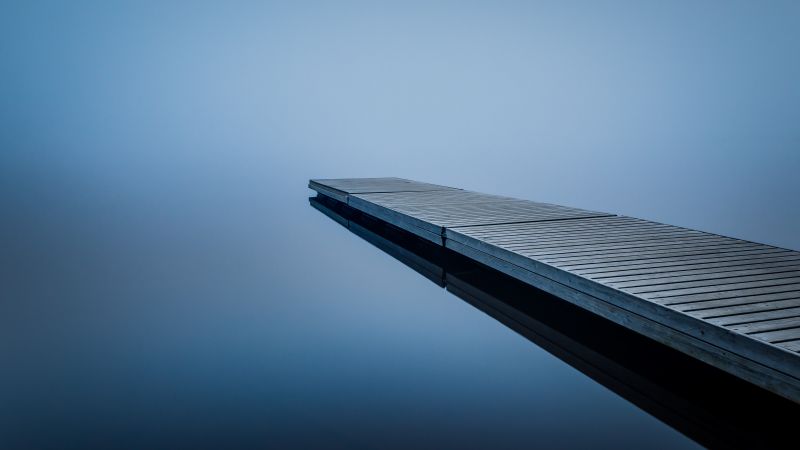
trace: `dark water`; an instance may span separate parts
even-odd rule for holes
[[[686,437],[346,230],[308,205],[302,179],[280,195],[238,205],[237,198],[202,200],[215,208],[195,210],[188,199],[163,197],[140,205],[118,199],[89,209],[76,199],[63,198],[63,210],[34,211],[39,215],[11,245],[12,296],[3,302],[2,441],[8,448],[197,446],[360,447],[610,446],[692,447]]]
[[[263,201],[251,201],[254,187],[241,180],[222,190],[200,190],[204,195],[165,192],[163,196],[107,196],[99,189],[79,198],[74,193],[49,191],[49,197],[18,205],[27,221],[18,223],[6,252],[7,293],[2,304],[2,444],[6,448],[119,447],[332,447],[347,448],[428,447],[694,447],[694,442],[663,422],[675,414],[657,415],[616,392],[447,291],[309,206],[303,179],[276,195],[265,191]],[[716,381],[698,377],[699,388]],[[625,349],[628,336],[613,345]]]

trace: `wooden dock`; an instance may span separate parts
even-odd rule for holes
[[[799,405],[634,332],[468,258],[324,196],[309,198],[310,205],[355,234],[462,300],[468,303],[623,398],[708,448],[793,448],[795,437],[794,427]],[[746,409],[741,405],[758,405]]]
[[[629,217],[463,190],[395,178],[310,180],[310,189],[465,256],[777,394],[800,404],[800,252]]]

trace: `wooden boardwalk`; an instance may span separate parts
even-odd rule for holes
[[[311,180],[308,187],[350,206],[509,275],[678,350],[796,402],[800,399],[800,252],[740,240],[639,219],[481,193],[394,178]]]
[[[465,257],[324,196],[309,198],[310,205],[337,222],[353,233],[535,344],[618,395],[708,448],[793,448],[798,405],[703,363],[698,360],[599,317],[560,299]],[[742,408],[742,404],[759,407]]]

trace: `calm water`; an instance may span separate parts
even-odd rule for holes
[[[11,293],[3,303],[2,442],[8,448],[230,446],[378,448],[397,447],[582,447],[615,446],[679,448],[695,446],[690,440],[651,415],[344,228],[309,206],[303,179],[260,201],[253,201],[253,186],[243,182],[196,194],[116,197],[104,203],[101,190],[89,198],[51,191],[47,209],[20,203],[31,221],[21,224],[10,248]]]
[[[308,205],[307,179],[317,177],[394,176],[646,218],[800,250],[798,119],[800,115],[800,8],[797,1],[701,8],[680,3],[622,5],[507,2],[367,5],[356,2],[131,2],[124,4],[88,0],[71,2],[17,2],[0,12],[0,404],[0,448],[264,446],[283,447],[570,447],[574,446],[691,447],[694,443],[658,419],[343,228]]]
[[[343,228],[308,205],[303,178],[276,195],[254,203],[230,190],[227,199],[203,198],[204,209],[193,209],[192,196],[159,198],[140,203],[119,197],[102,205],[62,197],[63,210],[34,211],[49,218],[30,225],[13,245],[14,298],[3,303],[2,438],[6,447],[35,448],[95,445],[99,447],[250,444],[300,448],[309,445],[339,447],[538,446],[559,447],[607,445],[693,447],[687,438]]]

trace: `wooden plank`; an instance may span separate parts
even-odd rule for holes
[[[572,255],[589,254],[593,252],[612,251],[619,252],[623,251],[648,250],[660,248],[673,248],[699,246],[709,246],[716,245],[739,246],[743,248],[759,247],[768,248],[754,244],[747,244],[700,235],[691,236],[677,235],[628,235],[623,237],[613,238],[600,238],[578,239],[563,241],[545,242],[539,240],[531,242],[520,241],[516,242],[500,241],[485,239],[486,242],[516,251],[523,251],[544,256]]]
[[[742,305],[724,306],[709,308],[694,311],[693,314],[697,315],[707,320],[718,318],[723,318],[730,317],[734,319],[736,315],[758,312],[763,312],[790,308],[795,307],[800,307],[800,298],[796,299],[776,300],[774,301],[750,303]]]
[[[328,186],[316,184],[313,180],[309,182],[308,187],[316,191],[320,194],[341,202],[347,203],[348,199],[348,194],[345,192]]]
[[[401,208],[392,208],[404,213],[413,213],[415,217],[445,227],[451,227],[455,224],[466,225],[481,225],[499,223],[550,221],[555,221],[563,219],[570,219],[589,216],[593,213],[555,211],[539,208],[534,205],[530,205],[526,207],[505,208],[501,205],[493,204],[471,205],[471,211],[462,213],[446,209],[442,209],[435,211],[411,211]],[[481,205],[485,208],[474,208]]]
[[[434,207],[385,207],[368,201],[364,196],[355,195],[350,197],[349,204],[353,207],[402,227],[411,225],[438,234],[443,234],[444,229],[454,222],[476,225],[501,223],[513,221],[552,221],[584,217],[595,217],[598,213],[573,208],[567,209],[555,209],[548,205],[525,201],[519,201],[512,206],[507,205],[508,202],[494,203],[484,203],[473,205],[445,205]]]
[[[404,192],[408,191],[415,192],[442,190],[457,190],[453,188],[391,177],[386,178],[336,179],[313,179],[309,181],[308,187],[322,194],[339,201],[347,203],[350,194],[359,193],[382,192]]]
[[[731,326],[758,322],[768,320],[778,319],[790,317],[800,317],[800,307],[786,308],[764,311],[762,310],[744,314],[728,315],[720,317],[706,318],[707,321],[722,326]]]
[[[714,308],[742,305],[749,305],[759,303],[766,303],[800,298],[796,292],[790,291],[785,292],[770,292],[758,295],[738,296],[720,299],[714,299],[694,301],[688,301],[681,303],[673,303],[669,305],[673,308],[685,312],[699,311]]]
[[[710,292],[706,289],[702,288],[691,289],[678,295],[660,296],[656,294],[641,294],[637,296],[665,305],[679,304],[709,300],[731,298],[739,298],[763,294],[772,294],[788,292],[797,293],[794,295],[800,295],[800,283],[778,285],[760,286],[722,291],[716,291]]]
[[[800,266],[800,256],[790,254],[789,256],[774,256],[768,255],[761,257],[752,257],[744,259],[681,265],[661,266],[616,270],[617,269],[574,270],[577,274],[590,277],[595,280],[606,282],[610,280],[637,280],[662,277],[666,277],[683,274],[710,273],[721,273],[731,271],[788,266]]]
[[[742,269],[730,268],[723,270],[719,268],[714,268],[695,270],[672,271],[664,273],[651,273],[643,275],[632,275],[616,277],[591,277],[600,280],[605,284],[619,288],[630,287],[647,286],[655,284],[672,283],[695,280],[707,280],[777,274],[789,272],[800,272],[800,262],[788,263],[780,263],[764,266],[750,266],[755,268],[746,268]]]
[[[309,181],[309,186],[313,189],[322,188],[333,189],[350,194],[361,193],[390,192],[406,192],[421,191],[444,190],[453,190],[454,188],[429,183],[425,183],[394,177],[386,177],[382,178],[359,178],[337,179],[313,179]]]
[[[692,281],[676,281],[665,283],[654,282],[650,284],[641,284],[633,286],[623,286],[607,284],[615,288],[636,294],[662,292],[673,290],[697,287],[712,287],[710,286],[724,287],[740,283],[753,282],[776,281],[800,277],[800,271],[794,270],[785,272],[743,276],[725,277],[718,277],[694,276]]]
[[[595,233],[590,234],[568,233],[556,235],[556,233],[545,233],[539,236],[521,236],[484,238],[493,244],[507,246],[516,244],[525,245],[531,248],[555,248],[599,244],[606,244],[640,242],[659,241],[689,237],[706,237],[699,233],[692,234],[676,231],[655,232],[650,229],[640,230],[633,227],[625,229],[610,231],[599,235]]]
[[[518,201],[518,200],[507,197],[478,193],[462,190],[450,190],[441,190],[421,192],[409,192],[375,193],[353,194],[353,195],[370,202],[388,207],[401,206],[433,206],[445,204],[477,203],[484,202],[513,201]]]
[[[800,339],[800,327],[794,327],[773,331],[769,331],[758,333],[753,333],[749,335],[755,338],[772,343]]]
[[[624,216],[601,216],[571,223],[568,228],[570,232],[596,234],[630,228],[655,231],[672,231],[690,233],[703,233],[696,230],[692,230]],[[545,224],[540,224],[536,226],[521,224],[499,224],[483,227],[479,229],[470,227],[468,231],[470,235],[489,239],[507,237],[517,235],[523,236],[540,234],[544,231],[548,233],[559,233],[565,229]]]
[[[738,262],[786,256],[793,256],[789,251],[778,249],[756,249],[724,254],[711,254],[703,253],[695,255],[683,255],[648,258],[645,260],[627,259],[604,261],[589,263],[580,263],[560,264],[561,267],[582,275],[592,275],[594,269],[602,269],[607,270],[615,267],[619,270],[680,266],[684,267],[711,262]]]
[[[758,246],[751,246],[747,247],[737,244],[721,244],[717,245],[690,247],[681,247],[671,250],[665,250],[641,251],[629,250],[621,253],[611,252],[606,256],[601,252],[587,256],[573,257],[541,257],[542,261],[572,266],[586,266],[590,264],[629,263],[644,263],[650,260],[657,260],[669,258],[685,258],[690,261],[692,257],[727,256],[743,255],[765,251]],[[529,252],[520,251],[524,254]]]
[[[717,283],[722,283],[734,279],[740,281],[779,278],[800,275],[800,265],[795,264],[790,266],[776,267],[765,269],[737,270],[718,272],[701,272],[688,275],[656,276],[650,279],[641,279],[630,281],[626,281],[616,282],[603,280],[603,283],[618,288],[633,288],[655,286],[676,286],[682,283],[690,282]]]
[[[642,242],[622,243],[616,243],[608,245],[588,245],[577,247],[572,246],[559,248],[552,248],[540,249],[535,247],[521,246],[505,246],[511,250],[531,254],[541,259],[571,261],[583,260],[587,257],[605,256],[640,255],[646,255],[681,252],[689,250],[697,250],[715,248],[752,248],[736,243],[722,243],[715,239],[687,238],[676,240]]]
[[[660,284],[649,286],[630,288],[620,288],[624,291],[636,294],[642,294],[641,296],[648,298],[655,297],[669,297],[704,292],[737,290],[741,288],[746,288],[768,286],[774,286],[787,284],[800,283],[800,277],[795,273],[789,272],[785,277],[778,277],[774,275],[750,277],[742,277],[732,280],[712,280],[666,284]]]
[[[516,240],[539,239],[548,239],[553,240],[579,238],[598,236],[612,236],[627,233],[664,233],[669,232],[691,234],[696,234],[701,232],[692,233],[674,229],[668,226],[655,227],[640,221],[611,221],[605,219],[617,219],[612,216],[600,216],[596,217],[589,217],[564,223],[541,223],[534,226],[529,223],[504,224],[503,231],[491,231],[498,228],[493,225],[487,225],[480,228],[470,228],[469,232],[471,236],[496,242],[512,242]],[[599,228],[605,231],[601,234],[597,233]],[[509,226],[517,227],[511,230]],[[462,227],[452,227],[457,229]]]
[[[521,223],[517,224],[500,224],[486,225],[479,228],[470,226],[468,232],[477,237],[482,237],[487,234],[491,236],[507,233],[535,233],[541,230],[545,230],[562,229],[563,227],[552,224],[538,224]],[[609,215],[586,218],[564,225],[564,227],[573,228],[580,228],[586,230],[590,230],[599,226],[620,226],[632,224],[640,224],[651,223],[640,219],[633,218],[608,214]],[[658,226],[667,227],[671,227],[669,225],[657,224]]]
[[[795,352],[800,352],[800,338],[799,340],[787,341],[781,342],[774,345],[776,345],[781,347],[788,351]]]
[[[734,324],[727,326],[729,328],[742,333],[751,334],[770,331],[784,330],[785,329],[796,328],[800,323],[797,319],[797,314],[792,316],[761,320],[753,322],[740,324]]]

